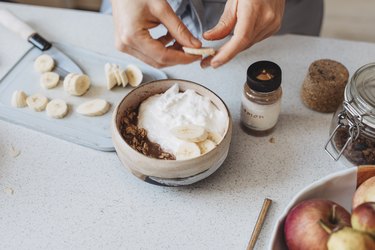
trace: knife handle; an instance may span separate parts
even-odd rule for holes
[[[37,33],[33,29],[10,12],[8,10],[4,9],[0,9],[0,24],[1,24],[6,28],[21,36],[23,39],[27,40],[32,34]]]

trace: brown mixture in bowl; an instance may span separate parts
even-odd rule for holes
[[[120,132],[125,141],[134,149],[143,154],[149,157],[166,160],[175,160],[175,156],[169,153],[162,150],[159,144],[149,141],[146,130],[137,126],[138,122],[138,108],[132,110],[128,110],[124,112],[120,125]]]

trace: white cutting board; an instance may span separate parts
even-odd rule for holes
[[[124,56],[124,58],[113,58],[90,51],[63,44],[53,44],[66,54],[79,65],[82,70],[91,78],[91,86],[88,92],[81,97],[71,96],[64,91],[62,81],[53,89],[45,89],[41,87],[39,82],[40,74],[34,70],[33,64],[35,59],[41,54],[41,51],[32,47],[0,81],[0,119],[15,123],[65,140],[99,150],[104,151],[114,151],[110,130],[112,113],[116,104],[127,94],[134,88],[127,86],[126,88],[116,87],[112,91],[107,90],[104,69],[104,64],[108,62],[117,64],[124,69],[129,64],[135,64],[140,67],[144,75],[143,83],[149,81],[168,78],[165,73],[140,62],[128,56]],[[45,112],[36,112],[27,107],[23,108],[15,108],[11,106],[11,99],[12,93],[16,90],[22,90],[28,95],[40,93],[46,96],[49,100],[57,98],[65,100],[69,106],[69,114],[63,119],[54,119],[47,116]],[[111,109],[107,114],[97,117],[85,117],[75,112],[76,108],[83,102],[91,100],[96,98],[101,98],[107,100],[111,105]]]

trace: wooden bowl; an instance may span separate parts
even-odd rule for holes
[[[232,132],[232,120],[228,109],[223,101],[215,94],[204,86],[189,81],[172,79],[154,81],[144,84],[133,90],[121,100],[113,112],[112,123],[112,138],[117,154],[123,165],[129,169],[132,173],[143,180],[154,183],[171,186],[186,185],[193,183],[207,177],[219,168],[227,156],[230,144]],[[179,84],[180,92],[189,89],[195,90],[199,94],[203,96],[207,96],[216,107],[223,112],[228,115],[228,122],[224,137],[220,143],[214,149],[207,153],[195,158],[184,160],[163,160],[149,157],[133,149],[123,138],[120,132],[120,125],[122,116],[126,110],[133,109],[139,106],[142,102],[152,95],[163,93],[176,83]]]

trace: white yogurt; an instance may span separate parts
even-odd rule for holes
[[[179,92],[179,87],[177,83],[164,93],[152,96],[141,103],[138,116],[138,127],[143,128],[147,131],[148,138],[151,142],[158,143],[164,151],[175,154],[178,148],[183,141],[177,138],[171,133],[171,129],[179,126],[192,124],[204,127],[207,131],[217,133],[224,136],[228,123],[228,117],[225,113],[221,111],[212,103],[208,97],[201,96],[193,90],[187,90],[183,92]]]

